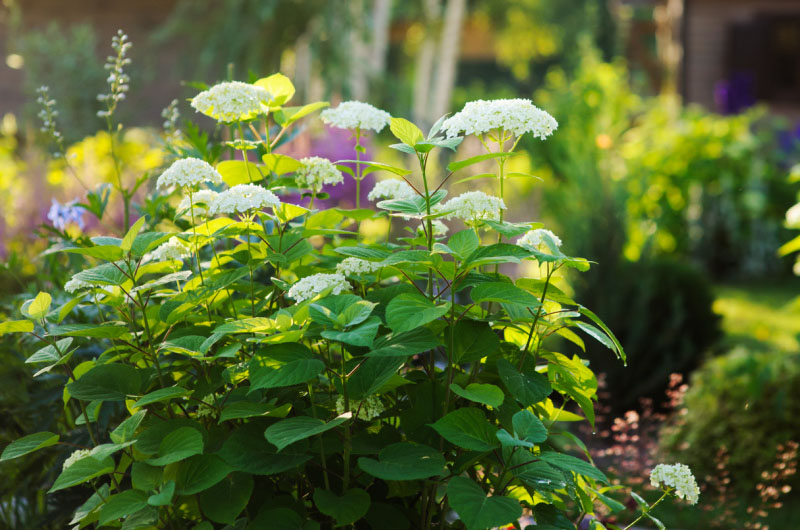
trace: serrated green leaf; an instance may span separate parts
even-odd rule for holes
[[[448,481],[447,494],[450,504],[468,530],[484,530],[512,523],[522,516],[522,508],[516,500],[498,495],[487,496],[478,484],[466,477],[457,476]]]
[[[454,383],[450,385],[451,391],[460,396],[468,400],[490,406],[496,408],[502,404],[504,399],[504,393],[499,387],[489,384],[471,383],[465,389],[459,385]]]
[[[448,303],[436,305],[426,298],[420,295],[414,294],[401,294],[392,300],[386,307],[386,317],[387,325],[396,333],[400,333],[413,330],[445,315],[448,311],[450,307]]]
[[[166,435],[159,445],[158,456],[147,461],[148,464],[156,466],[163,466],[184,460],[192,456],[202,453],[204,445],[202,436],[196,429],[189,427],[180,427]]]
[[[141,383],[139,371],[134,367],[117,363],[94,366],[87,372],[80,376],[78,380],[68,384],[67,389],[73,398],[86,401],[102,400],[115,401],[123,401],[129,396],[139,394]]]
[[[198,503],[204,515],[209,519],[215,522],[225,524],[232,524],[248,504],[255,484],[251,474],[239,472],[235,472],[226,477],[215,485],[199,494]]]
[[[122,240],[119,249],[124,253],[129,252],[132,248],[135,239],[141,230],[146,220],[145,216],[142,216],[132,225]],[[109,261],[114,261],[114,259],[109,259]]]
[[[424,135],[420,129],[410,121],[403,118],[392,117],[390,123],[390,130],[395,137],[406,145],[413,146],[424,139]]]
[[[510,363],[504,359],[498,359],[497,366],[500,377],[506,387],[509,391],[523,406],[527,407],[544,400],[552,392],[552,388],[546,377],[538,372],[524,373],[520,372]]]
[[[110,473],[114,470],[114,463],[112,459],[108,458],[100,460],[92,457],[85,457],[75,462],[61,472],[48,492],[51,493],[80,484],[99,476]]]
[[[132,514],[147,506],[147,494],[142,491],[131,489],[116,494],[109,497],[103,505],[100,511],[98,524],[102,526],[109,522],[114,521]]]
[[[326,423],[320,419],[303,416],[295,417],[282,420],[268,427],[265,432],[265,436],[268,441],[277,447],[279,452],[288,446],[296,442],[327,431],[336,427],[351,419],[352,413],[345,413]]]
[[[490,451],[498,446],[496,435],[496,428],[489,423],[482,411],[476,408],[460,408],[449,413],[430,426],[451,443],[465,449],[476,451]]]
[[[0,456],[0,462],[14,459],[38,450],[47,447],[57,444],[60,438],[58,434],[47,432],[40,432],[34,434],[28,435],[13,442],[7,445]]]
[[[334,518],[338,525],[349,525],[359,520],[365,516],[369,508],[371,500],[370,496],[363,490],[359,488],[350,489],[345,492],[343,496],[339,496],[331,491],[320,488],[316,488],[313,495],[314,503],[319,510],[324,514]]]
[[[34,329],[34,323],[29,320],[19,320],[15,321],[7,321],[0,324],[0,335],[11,333],[19,333],[32,332]]]
[[[52,299],[50,294],[44,292],[40,292],[27,307],[26,310],[27,316],[35,320],[40,320],[46,316],[50,307]]]
[[[131,409],[140,408],[150,404],[170,400],[179,397],[189,396],[193,391],[177,386],[172,386],[153,391],[147,394],[132,404]]]

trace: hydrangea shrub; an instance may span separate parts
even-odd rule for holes
[[[326,123],[353,131],[356,169],[314,156],[299,161],[275,151],[289,129],[327,104],[288,106],[295,90],[287,77],[277,74],[252,83],[224,82],[196,95],[191,106],[233,131],[220,150],[179,141],[171,148],[179,157],[152,181],[150,202],[158,198],[177,204],[172,220],[142,216],[123,234],[58,243],[48,251],[83,255],[87,265],[67,283],[24,303],[19,320],[0,323],[0,333],[30,333],[42,346],[27,359],[41,373],[63,373],[66,433],[32,433],[4,448],[0,462],[61,445],[72,448],[48,493],[78,487],[87,497],[72,519],[73,528],[393,528],[463,528],[477,530],[519,524],[524,512],[540,529],[606,528],[594,514],[623,509],[609,494],[615,488],[586,455],[564,452],[564,446],[582,446],[567,428],[570,422],[594,420],[597,380],[581,354],[584,339],[598,340],[624,361],[625,353],[613,334],[593,313],[551,284],[560,269],[587,270],[589,261],[562,253],[560,239],[537,223],[506,223],[503,196],[504,164],[524,133],[544,139],[557,128],[556,120],[526,100],[474,102],[425,133],[410,122],[360,102],[346,102],[321,114]],[[389,175],[369,193],[370,208],[314,210],[313,198],[349,177],[359,183],[370,173]],[[446,200],[449,177],[485,159],[496,161],[498,197],[474,190]],[[403,168],[361,159],[361,139],[387,127],[415,166]],[[443,175],[429,172],[428,158],[439,151],[455,151],[465,133],[477,135],[488,152],[451,163]],[[360,222],[393,217],[411,229],[369,244],[359,229]],[[540,266],[541,278],[512,278],[503,272],[529,260]],[[685,496],[686,476],[659,472],[654,481]],[[313,197],[308,209],[281,200],[300,191]],[[103,352],[92,359],[83,352],[88,343]],[[90,322],[73,322],[76,313],[93,315]]]

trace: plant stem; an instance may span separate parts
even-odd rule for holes
[[[631,523],[622,530],[628,530],[635,524],[643,518],[648,513],[654,509],[662,500],[668,496],[669,492],[665,491],[663,495],[645,511]]]

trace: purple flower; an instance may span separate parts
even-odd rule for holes
[[[77,201],[74,201],[64,204],[59,203],[56,199],[52,199],[51,207],[46,217],[53,223],[53,226],[57,229],[63,231],[68,224],[76,223],[82,231],[85,227],[83,216],[85,209],[75,205]]]

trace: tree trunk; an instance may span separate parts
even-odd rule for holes
[[[433,89],[433,97],[429,109],[428,116],[430,120],[436,120],[450,110],[452,93],[455,83],[457,66],[459,57],[461,34],[466,8],[466,0],[448,0],[444,18],[444,24],[442,29],[439,50],[438,70],[435,85]]]
[[[428,115],[430,96],[433,74],[434,62],[436,51],[436,44],[435,31],[438,26],[441,10],[441,0],[423,0],[423,12],[426,19],[425,33],[417,55],[417,65],[413,98],[414,104],[413,112],[414,122],[423,127],[430,119]]]

